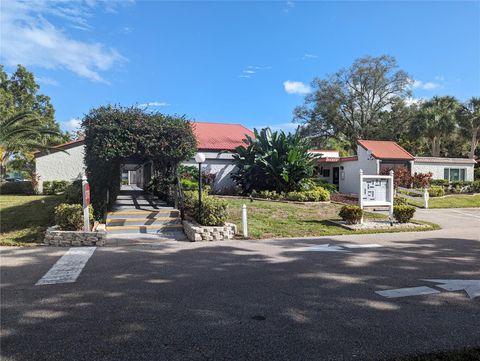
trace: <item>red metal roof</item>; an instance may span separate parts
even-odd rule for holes
[[[246,139],[245,134],[254,137],[254,133],[242,125],[238,124],[212,123],[208,122],[194,122],[192,126],[198,142],[198,150],[233,150],[238,146],[246,146],[244,140]]]
[[[238,146],[242,145],[247,146],[242,140],[246,139],[245,133],[254,138],[254,133],[242,125],[238,124],[212,123],[206,122],[196,122],[191,124],[198,142],[198,150],[209,151],[207,150],[218,151],[222,150],[233,151]],[[83,137],[78,139],[52,147],[56,149],[63,150],[76,146],[85,144]],[[40,151],[34,152],[35,158],[49,153],[47,153]]]
[[[350,161],[354,161],[358,160],[358,156],[349,156],[345,157],[329,157],[321,158],[317,161],[320,163],[333,163]]]
[[[380,159],[387,159],[410,160],[414,160],[414,156],[408,152],[402,147],[393,141],[387,141],[365,140],[358,140],[357,143],[365,149],[370,151],[375,158]]]

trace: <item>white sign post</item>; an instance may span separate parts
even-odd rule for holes
[[[84,229],[85,233],[90,231],[89,209],[88,207],[90,203],[90,189],[89,184],[86,177],[85,174],[82,178],[82,189],[83,207],[84,225]]]
[[[359,205],[361,209],[368,207],[389,207],[389,211],[390,221],[393,222],[393,212],[394,190],[394,173],[392,169],[389,175],[364,175],[362,170],[360,168],[359,175],[360,180],[359,191]],[[363,216],[360,222],[363,223]]]

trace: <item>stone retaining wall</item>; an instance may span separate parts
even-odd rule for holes
[[[198,241],[213,241],[228,240],[233,239],[237,229],[236,225],[231,223],[227,223],[223,226],[202,226],[196,223],[190,221],[184,220],[183,223],[185,233],[188,239],[193,242]]]
[[[102,246],[105,244],[106,236],[106,232],[101,226],[97,227],[96,231],[89,232],[77,231],[62,231],[58,229],[58,226],[54,226],[47,229],[44,240],[44,245],[61,246],[69,247],[74,246]]]

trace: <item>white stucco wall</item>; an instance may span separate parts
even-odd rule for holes
[[[474,181],[474,164],[456,163],[440,163],[436,162],[434,163],[424,162],[420,162],[415,160],[413,164],[412,171],[414,173],[432,173],[432,179],[444,179],[444,168],[453,168],[466,169],[465,178],[466,181]]]
[[[72,181],[76,179],[80,179],[83,175],[85,170],[84,159],[84,145],[79,145],[60,152],[60,151],[45,155],[36,158],[36,172],[39,177],[39,190],[43,191],[43,181],[50,181],[59,180]]]
[[[230,193],[234,190],[235,184],[230,176],[231,173],[235,168],[233,161],[232,153],[207,152],[203,152],[206,156],[206,161],[202,165],[202,171],[204,172],[216,174],[216,175],[212,191],[219,194],[226,194]],[[198,167],[198,165],[193,158],[188,161],[183,163],[185,165]]]
[[[366,151],[363,147],[357,145],[357,151],[358,161],[345,161],[340,163],[340,167],[344,168],[340,168],[340,172],[339,191],[343,193],[354,193],[358,194],[359,190],[359,172],[362,168],[364,175],[373,175],[378,174],[377,165],[377,160],[370,157],[370,153]]]

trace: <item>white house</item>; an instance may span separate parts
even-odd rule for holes
[[[254,136],[252,131],[239,124],[210,123],[206,122],[196,122],[193,127],[198,146],[198,151],[206,154],[206,160],[202,167],[202,171],[215,174],[215,179],[212,189],[217,193],[228,193],[233,189],[234,184],[229,174],[234,169],[232,152],[237,146],[244,145],[245,135]],[[71,181],[81,178],[85,173],[84,155],[85,151],[84,139],[81,139],[56,146],[57,150],[62,150],[66,152],[39,152],[35,153],[36,163],[36,171],[39,178],[39,189],[41,192],[44,181],[64,180]],[[127,159],[122,166],[121,174],[117,175],[130,184],[134,184],[143,189],[152,172],[150,162],[143,163]],[[196,160],[190,159],[183,164],[197,166]]]
[[[425,173],[432,172],[432,179],[446,179],[450,181],[473,181],[475,160],[471,159],[461,158],[421,157],[415,157],[395,142],[388,141],[359,140],[357,143],[357,155],[348,157],[339,157],[338,154],[325,153],[328,151],[318,151],[323,154],[319,162],[319,178],[324,179],[333,184],[337,185],[340,192],[345,193],[357,193],[359,186],[359,173],[361,168],[366,175],[379,174],[386,170],[393,169],[394,171],[399,168],[404,167],[410,170],[411,174],[418,173]]]

